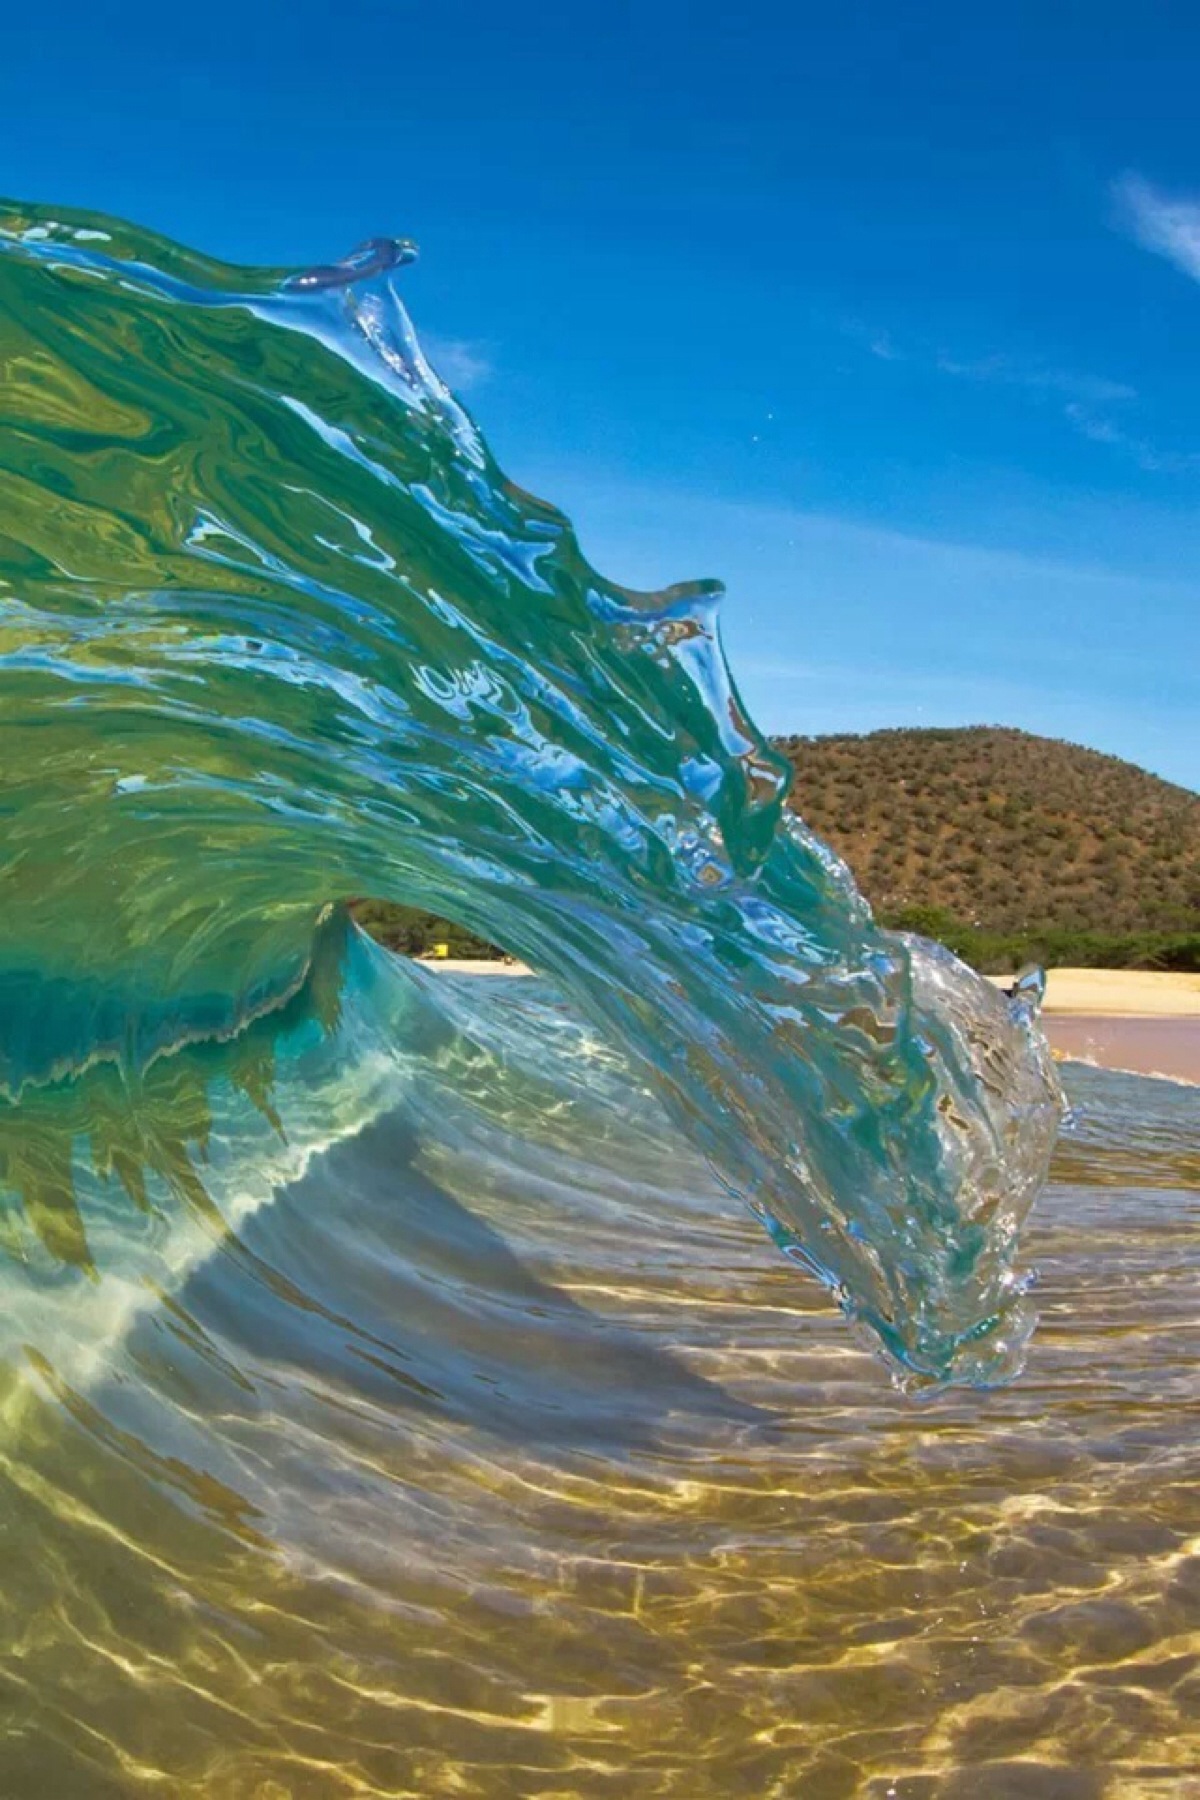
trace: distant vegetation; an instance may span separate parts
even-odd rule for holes
[[[355,900],[351,909],[358,923],[375,938],[397,952],[412,956],[431,954],[438,944],[445,944],[449,957],[473,959],[498,957],[504,953],[499,948],[478,937],[463,926],[412,907],[371,900]]]
[[[1110,755],[1007,728],[909,729],[776,740],[796,772],[790,803],[845,858],[883,923],[939,939],[980,969],[1001,971],[1030,960],[1059,965],[1200,969],[1200,797]],[[361,923],[394,947],[413,954],[445,940],[454,956],[495,954],[493,949],[463,929],[415,911],[370,902],[357,907]]]
[[[843,855],[883,922],[938,938],[977,966],[994,971],[1027,960],[1086,966],[1200,968],[1200,797],[1123,761],[1085,748],[999,726],[789,738],[778,743],[796,771],[791,802],[813,828]]]

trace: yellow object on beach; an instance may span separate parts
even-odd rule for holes
[[[446,942],[436,942],[432,948],[432,953],[434,958],[440,960],[448,958],[449,952],[449,944]]]

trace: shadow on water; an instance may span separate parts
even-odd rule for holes
[[[402,1407],[449,1418],[524,1445],[616,1451],[647,1448],[668,1416],[683,1414],[738,1425],[766,1423],[771,1415],[736,1398],[627,1326],[589,1311],[563,1288],[533,1272],[491,1223],[421,1169],[422,1135],[399,1109],[369,1125],[353,1139],[333,1146],[266,1208],[245,1223],[226,1254],[198,1268],[178,1297],[181,1309],[219,1329],[226,1353],[242,1368],[269,1363],[328,1388],[334,1377],[344,1390],[386,1408]]]
[[[182,1419],[262,1420],[287,1385],[291,1401],[446,1421],[529,1447],[621,1455],[654,1446],[672,1419],[759,1426],[769,1417],[690,1369],[674,1349],[629,1325],[627,1299],[614,1291],[606,1318],[571,1293],[571,1215],[605,1179],[604,1153],[627,1173],[635,1127],[624,1085],[616,1102],[596,1065],[581,1058],[576,1028],[540,1015],[533,1042],[557,1028],[552,1078],[507,1042],[491,1046],[437,996],[425,995],[392,959],[367,950],[338,923],[320,943],[306,989],[231,1041],[187,1045],[136,1074],[102,1063],[0,1108],[0,1242],[4,1249],[4,1360],[31,1372],[83,1426],[173,1485],[197,1454]],[[546,1152],[564,1128],[586,1147],[572,1178],[545,1179]],[[536,1193],[532,1234],[518,1254],[505,1231],[519,1233]],[[202,1508],[230,1518],[241,1488],[230,1476],[230,1504]]]

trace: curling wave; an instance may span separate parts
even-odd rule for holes
[[[426,362],[396,291],[411,245],[376,239],[342,263],[298,273],[229,269],[120,222],[9,204],[0,208],[0,1088],[9,1200],[46,1256],[93,1279],[97,1255],[76,1202],[80,1082],[120,1095],[121,1130],[90,1135],[91,1172],[127,1194],[105,1251],[112,1272],[134,1263],[146,1179],[183,1196],[194,1230],[225,1208],[194,1175],[206,1132],[189,1128],[181,1045],[253,1045],[256,1018],[276,1036],[291,1005],[336,1067],[338,1101],[311,1131],[323,1146],[362,1131],[403,1076],[380,1045],[407,1006],[469,1046],[512,998],[481,997],[468,1031],[450,992],[369,954],[338,911],[346,896],[369,893],[446,912],[523,955],[603,1034],[783,1248],[826,1282],[911,1386],[998,1382],[1017,1372],[1034,1318],[1015,1262],[1020,1225],[1045,1178],[1060,1111],[1059,1090],[1029,997],[1010,1001],[936,947],[880,930],[840,861],[783,807],[787,772],[745,715],[719,647],[713,582],[636,596],[589,568],[565,518],[505,480],[469,417]],[[268,1193],[297,1174],[245,1153],[260,1173],[227,1189]],[[157,1081],[175,1110],[158,1130],[146,1084]],[[555,1033],[546,1033],[545,1082],[554,1088]],[[504,1062],[465,1063],[499,1081]]]

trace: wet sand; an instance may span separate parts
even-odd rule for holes
[[[1043,1021],[1052,1048],[1061,1056],[1110,1069],[1155,1076],[1200,1085],[1200,1016],[1151,1017],[1048,1014]]]
[[[1107,1068],[1200,1084],[1200,974],[1149,971],[1058,968],[1048,971],[1044,1023],[1052,1047],[1061,1056]]]

